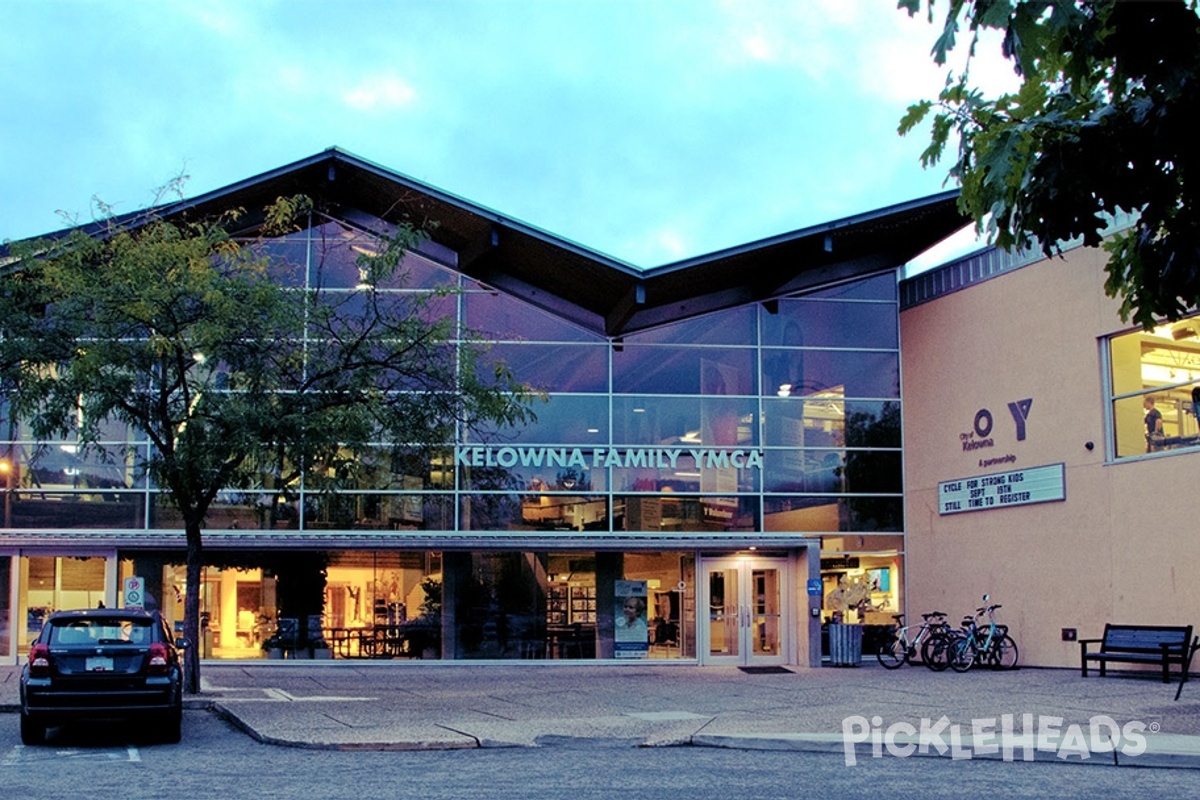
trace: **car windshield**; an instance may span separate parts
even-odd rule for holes
[[[51,629],[50,644],[55,645],[135,644],[141,644],[150,641],[150,625],[148,621],[117,619],[90,618],[65,620],[55,624]]]

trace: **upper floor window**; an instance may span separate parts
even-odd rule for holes
[[[1193,317],[1174,323],[1161,325],[1152,331],[1136,331],[1111,337],[1108,341],[1114,455],[1119,458],[1200,446],[1200,425],[1197,417],[1200,401],[1200,317]]]

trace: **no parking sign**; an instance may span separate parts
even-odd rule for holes
[[[124,579],[123,590],[123,606],[127,608],[144,609],[145,585],[144,580],[140,577],[129,577]]]

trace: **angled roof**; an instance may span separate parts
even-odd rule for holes
[[[217,190],[159,208],[159,213],[215,213],[230,206],[261,210],[279,197],[305,193],[325,212],[351,220],[365,213],[388,221],[437,222],[430,238],[458,253],[457,269],[470,277],[568,319],[599,334],[615,337],[694,315],[864,276],[899,266],[963,226],[964,219],[957,209],[955,190],[650,269],[639,268],[335,148]]]

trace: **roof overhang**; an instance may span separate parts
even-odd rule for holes
[[[247,224],[254,224],[253,210],[264,208],[279,197],[306,194],[328,215],[349,220],[374,217],[393,223],[404,221],[427,229],[431,239],[459,254],[456,269],[481,283],[524,300],[601,335],[615,337],[713,311],[847,281],[898,267],[962,227],[965,221],[957,206],[958,191],[951,191],[654,268],[642,269],[559,237],[333,147],[321,153],[206,194],[154,209],[161,215],[208,216],[236,206],[248,210]],[[136,224],[138,213],[122,218]]]

